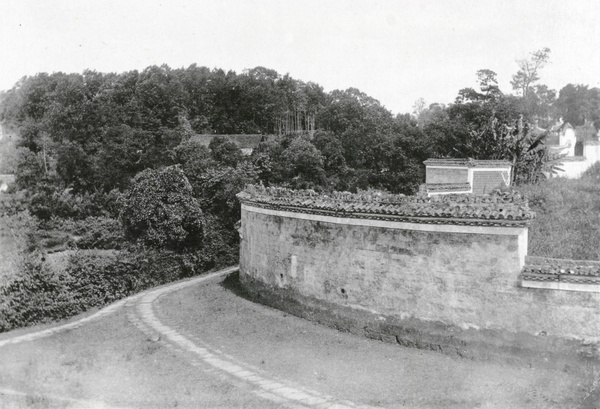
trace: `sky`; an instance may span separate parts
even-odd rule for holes
[[[461,88],[477,86],[476,70],[491,69],[497,73],[501,91],[511,94],[510,78],[519,69],[516,60],[527,58],[531,52],[547,47],[551,50],[549,63],[541,72],[541,82],[558,91],[568,83],[600,87],[600,3],[595,0],[385,0],[164,0],[0,0],[0,90],[10,89],[22,76],[45,72],[83,72],[86,68],[102,72],[121,72],[165,64],[173,68],[187,67],[191,64],[239,72],[261,65],[306,82],[316,82],[329,91],[354,87],[375,98],[394,113],[411,112],[416,101],[421,97],[428,103],[451,103]]]

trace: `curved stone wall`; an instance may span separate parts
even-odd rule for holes
[[[527,251],[527,225],[533,216],[524,201],[515,196],[501,194],[483,197],[405,198],[400,196],[377,198],[340,194],[334,197],[322,197],[310,192],[296,192],[251,187],[238,196],[242,202],[240,280],[251,296],[264,303],[337,328],[404,345],[438,350],[467,357],[561,364],[566,361],[594,361],[598,359],[598,350],[600,294],[550,291],[536,288],[521,288],[519,279]]]

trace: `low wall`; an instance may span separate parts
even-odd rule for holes
[[[600,160],[600,141],[585,141],[583,149],[583,156],[570,156],[559,159],[559,167],[563,169],[558,172],[558,176],[572,179],[576,179],[581,177],[583,173]]]
[[[488,197],[486,204],[470,196],[463,199],[449,196],[421,199],[397,198],[396,202],[360,200],[350,197],[320,199],[312,194],[290,194],[262,189],[259,193],[246,191],[239,195],[242,205],[240,280],[251,296],[264,303],[337,328],[396,343],[441,351],[472,358],[509,360],[530,365],[570,365],[598,361],[598,351],[600,294],[521,287],[521,275],[527,250],[527,224],[533,216],[526,204],[512,197]]]

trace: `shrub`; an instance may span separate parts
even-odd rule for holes
[[[8,216],[16,214],[23,211],[27,208],[27,201],[24,192],[18,192],[14,193],[4,193],[0,194],[0,216]]]
[[[221,243],[215,242],[215,249],[210,248],[209,252],[204,251],[181,253],[166,250],[158,251],[141,247],[127,251],[119,252],[75,251],[69,257],[66,269],[53,269],[40,253],[32,253],[26,257],[23,270],[13,281],[0,289],[0,332],[7,331],[15,328],[68,318],[94,307],[98,307],[148,288],[195,275],[213,268],[224,266],[231,263],[231,252],[227,252],[228,246],[223,247]]]
[[[125,246],[126,240],[121,222],[117,219],[104,216],[92,216],[82,220],[54,218],[43,224],[44,230],[55,230],[60,231],[67,235],[69,244],[80,249],[99,249],[103,250],[116,249],[121,249]]]
[[[61,318],[76,314],[82,310],[74,310],[73,295],[69,290],[70,277],[63,275],[56,275],[43,264],[39,252],[29,255],[25,263],[23,272],[14,280],[0,290],[0,331],[6,331],[14,328]]]
[[[125,237],[121,221],[105,217],[91,217],[84,220],[85,224],[85,229],[82,236],[75,241],[78,248],[83,249],[122,249],[125,243]]]
[[[178,249],[199,247],[202,241],[203,233],[203,215],[198,201],[194,198],[192,188],[183,171],[177,165],[157,170],[147,169],[136,176],[130,190],[126,192],[122,201],[122,209],[120,217],[127,237],[136,241],[159,248]]]
[[[102,213],[102,209],[96,198],[93,194],[85,194],[73,195],[71,189],[61,189],[54,185],[50,184],[40,184],[37,189],[36,193],[31,196],[29,203],[29,212],[43,221],[47,221],[54,217],[81,219]]]
[[[218,217],[227,226],[232,229],[235,224],[241,217],[241,207],[236,195],[243,190],[245,185],[257,182],[257,176],[253,166],[249,163],[242,162],[235,168],[226,167],[209,169],[197,180],[194,186],[198,200],[203,210],[207,213]]]
[[[210,141],[209,146],[213,159],[226,166],[235,167],[242,159],[242,153],[237,142],[230,140],[223,136],[216,136]]]

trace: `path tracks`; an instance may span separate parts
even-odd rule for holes
[[[81,327],[87,323],[106,317],[122,308],[126,309],[129,322],[147,335],[151,341],[164,343],[167,347],[179,350],[183,359],[198,369],[227,380],[237,387],[250,390],[255,395],[289,408],[323,408],[333,409],[356,408],[368,409],[374,406],[361,405],[304,388],[300,385],[280,379],[274,380],[263,370],[240,361],[231,355],[227,355],[198,337],[183,335],[181,330],[160,321],[154,313],[154,305],[159,298],[168,294],[194,285],[207,284],[239,270],[236,265],[219,271],[170,284],[146,291],[116,302],[89,316],[76,321],[40,331],[22,335],[0,341],[0,347],[10,344],[32,341]]]

